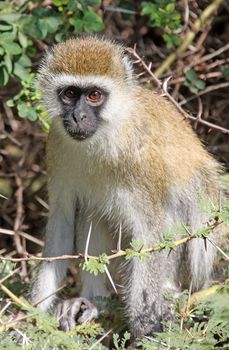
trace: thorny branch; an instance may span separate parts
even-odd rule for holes
[[[128,47],[127,51],[135,57],[136,61],[133,63],[138,64],[140,64],[149,75],[156,86],[163,96],[166,96],[185,118],[191,119],[197,123],[200,123],[207,126],[211,129],[214,129],[226,134],[229,134],[229,129],[225,128],[209,122],[202,119],[200,115],[197,117],[192,116],[185,112],[181,106],[183,104],[187,102],[188,101],[186,101],[179,103],[170,95],[167,89],[168,81],[169,81],[171,77],[167,78],[163,83],[159,78],[158,80],[157,76],[152,72],[151,67],[151,62],[148,66],[145,62],[138,54],[136,51],[136,44],[133,49]],[[205,90],[199,93],[198,96],[199,96],[207,92],[212,91],[211,88],[213,87],[210,87]],[[219,86],[216,87],[218,88],[228,86],[228,83],[224,83]],[[195,96],[191,97],[190,99],[198,98],[196,94]]]
[[[47,257],[41,257],[27,254],[27,256],[22,258],[18,258],[4,257],[0,256],[0,260],[5,261],[17,262],[28,261],[46,261],[50,262],[58,260],[69,260],[84,259],[84,260],[88,259],[92,259],[100,261],[100,257],[96,256],[90,255],[86,252],[87,253],[80,253],[76,255],[66,255]],[[173,241],[169,241],[170,245],[169,246],[171,250],[171,246],[175,248],[178,246],[188,242],[189,241],[196,238],[201,238],[199,235],[190,233],[189,235],[182,238],[178,240]],[[140,253],[148,253],[159,252],[167,248],[166,244],[162,246],[159,241],[159,245],[157,242],[154,246],[140,250]],[[128,250],[123,250],[121,249],[119,250],[112,251],[112,254],[107,256],[107,260],[112,260],[119,257],[124,257],[128,255]],[[206,224],[209,230],[211,231],[221,224],[223,222],[216,220],[212,222],[207,222]],[[229,260],[229,256],[224,253],[224,257]],[[208,241],[213,244],[213,240]],[[206,238],[208,237],[203,236],[202,238]]]
[[[200,30],[203,25],[205,25],[217,10],[223,1],[224,0],[214,0],[210,5],[206,7],[206,8],[201,14],[199,18],[197,18],[192,27],[193,29],[188,31],[184,39],[181,44],[176,51],[169,55],[166,59],[155,72],[155,76],[160,77],[171,65],[188,47],[192,42],[197,34]]]

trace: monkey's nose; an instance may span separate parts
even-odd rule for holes
[[[82,113],[79,114],[74,114],[73,117],[74,122],[77,124],[82,121],[86,119],[87,117],[88,116]]]

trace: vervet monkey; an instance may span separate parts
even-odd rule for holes
[[[47,151],[48,186],[50,211],[45,240],[44,257],[84,252],[90,224],[93,223],[89,247],[89,253],[97,256],[104,252],[109,254],[116,246],[118,229],[121,224],[123,240],[132,241],[136,240],[144,243],[144,248],[152,246],[154,242],[160,240],[162,234],[175,225],[185,225],[194,232],[205,224],[208,219],[199,207],[198,196],[200,192],[216,198],[218,185],[217,181],[219,166],[207,153],[187,122],[172,104],[166,98],[137,85],[130,60],[126,55],[123,47],[108,40],[95,37],[86,37],[67,40],[58,44],[47,54],[39,73],[39,82],[45,104],[53,120],[48,140]],[[201,289],[209,279],[212,269],[214,254],[214,248],[208,244],[206,249],[203,239],[195,239],[168,254],[165,250],[158,253],[153,253],[149,259],[142,263],[136,258],[129,261],[128,268],[123,269],[122,292],[130,327],[134,335],[143,335],[160,329],[162,321],[171,318],[170,304],[165,297],[166,289],[179,290],[192,286],[192,292]],[[69,329],[77,322],[83,322],[97,317],[98,313],[94,300],[96,296],[107,296],[108,292],[105,273],[95,277],[85,271],[81,271],[81,297],[59,302],[55,310],[63,329]],[[68,263],[65,259],[42,263],[31,293],[33,303],[43,300],[38,306],[42,310],[48,310],[55,302],[55,291],[60,287],[65,276]],[[77,321],[79,309],[81,316]]]

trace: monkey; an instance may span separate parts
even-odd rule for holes
[[[219,186],[218,181],[220,166],[208,153],[188,123],[174,105],[164,97],[139,85],[136,80],[131,59],[127,54],[124,46],[109,39],[93,36],[72,38],[57,44],[47,52],[39,70],[38,79],[44,103],[52,120],[47,145],[47,166],[49,203],[50,207],[43,256],[47,257],[84,252],[91,224],[91,235],[89,245],[89,253],[97,256],[104,252],[108,254],[115,248],[118,231],[121,226],[123,245],[133,241],[141,241],[146,249],[162,238],[164,232],[175,225],[183,225],[194,233],[207,222],[208,216],[199,206],[199,193],[203,193],[216,201]],[[207,248],[202,238],[195,238],[168,254],[166,250],[152,253],[146,261],[140,262],[138,258],[133,258],[125,266],[120,263],[121,293],[130,330],[135,337],[161,330],[162,321],[171,319],[173,314],[171,303],[166,297],[166,291],[171,290],[175,293],[191,287],[193,292],[201,289],[209,283],[211,277],[215,252],[214,247],[207,242]],[[45,312],[53,308],[63,330],[70,330],[75,324],[95,319],[99,312],[95,301],[97,296],[109,296],[109,289],[105,274],[94,277],[90,273],[80,270],[81,296],[67,300],[59,300],[55,294],[65,277],[69,261],[65,260],[42,261],[31,291],[31,301]]]

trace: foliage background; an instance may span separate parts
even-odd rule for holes
[[[0,201],[0,256],[23,257],[28,253],[38,253],[43,245],[42,236],[48,212],[46,189],[45,146],[49,124],[46,112],[40,103],[40,94],[36,86],[36,72],[44,52],[53,42],[57,42],[82,32],[91,33],[103,33],[108,36],[122,41],[128,46],[132,47],[136,44],[137,52],[151,68],[152,72],[158,73],[169,55],[175,54],[175,59],[167,65],[160,77],[164,81],[171,76],[167,89],[174,99],[196,120],[191,122],[193,127],[208,149],[227,169],[229,165],[228,130],[229,126],[229,56],[229,1],[209,0],[188,1],[158,0],[153,1],[109,0],[54,0],[16,1],[0,1],[0,168]],[[109,348],[124,349],[129,345],[129,333],[125,333],[123,317],[118,311],[113,317],[108,313],[100,323],[79,326],[71,335],[58,331],[56,322],[46,316],[37,314],[19,301],[14,299],[2,286],[6,286],[16,296],[25,295],[34,273],[34,262],[16,264],[3,262],[0,267],[1,304],[0,313],[1,322],[8,324],[7,330],[0,327],[0,346],[4,349],[87,349],[93,346],[97,349]],[[229,318],[227,285],[208,304],[202,304],[193,311],[189,310],[185,315],[178,311],[176,321],[171,325],[166,325],[164,333],[155,338],[146,338],[131,346],[135,348],[154,349],[203,349],[228,348],[228,324]],[[134,66],[140,82],[150,88],[154,88],[151,77],[139,62]],[[228,260],[221,258],[218,263],[219,278],[220,283],[228,277]],[[72,267],[68,274],[68,284],[71,288],[70,293],[74,292],[73,287],[77,281],[77,270]],[[115,299],[108,302],[112,310],[119,309]],[[213,11],[202,19],[202,13],[212,7]],[[104,341],[95,342],[111,330]],[[205,125],[203,121],[213,123],[216,128]],[[27,320],[15,321],[18,317],[23,319],[26,314]],[[187,296],[184,302],[187,306]]]

